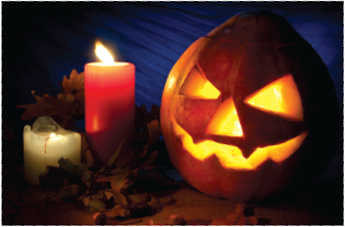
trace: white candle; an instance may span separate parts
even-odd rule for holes
[[[34,123],[32,128],[28,125],[25,126],[23,131],[24,143],[24,178],[29,184],[39,185],[39,175],[46,171],[47,165],[59,167],[58,161],[61,157],[68,159],[74,164],[77,165],[81,163],[81,138],[78,133],[63,129],[60,125],[55,122],[52,118],[45,116],[43,117],[39,117]]]

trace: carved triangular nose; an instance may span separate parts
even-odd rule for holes
[[[208,126],[206,127],[205,134],[221,135],[225,136],[238,137],[243,137],[243,134],[242,127],[240,123],[234,103],[232,97],[223,102],[214,115],[211,120]]]

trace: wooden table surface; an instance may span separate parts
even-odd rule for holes
[[[71,202],[67,202],[45,206],[44,201],[39,199],[42,195],[40,187],[29,186],[23,179],[23,156],[22,145],[15,141],[10,142],[5,140],[2,144],[2,225],[93,225],[92,214],[87,207]],[[338,155],[332,162],[334,162],[326,172],[327,178],[323,178],[309,187],[302,190],[289,193],[266,202],[244,205],[250,210],[250,214],[258,219],[259,224],[282,225],[343,225],[343,177],[338,174],[332,175],[332,172],[337,173],[341,172],[342,164],[342,155]],[[234,211],[237,204],[228,200],[216,198],[203,194],[189,186],[185,181],[178,181],[173,185],[167,186],[164,190],[148,191],[142,195],[135,194],[130,196],[134,203],[139,201],[147,194],[151,196],[152,200],[149,205],[156,208],[156,213],[151,216],[146,216],[141,218],[122,220],[108,220],[106,224],[143,225],[150,218],[154,224],[164,224],[169,215],[182,215],[186,220],[188,225],[208,225],[215,219],[225,218],[227,214]],[[172,169],[164,173],[171,176],[178,173]],[[176,181],[177,177],[173,177]]]
[[[253,214],[258,220],[260,224],[283,225],[343,225],[343,214],[342,179],[338,178],[329,180],[323,180],[312,186],[308,193],[303,196],[301,194],[293,193],[289,196],[259,204],[246,204]],[[44,207],[42,201],[37,199],[42,195],[39,187],[30,186],[25,183],[21,175],[22,167],[19,166],[11,170],[3,169],[2,208],[2,225],[93,225],[92,214],[86,207],[72,202],[68,202],[57,204],[52,204],[48,207]],[[152,199],[149,205],[156,208],[156,214],[140,218],[123,220],[106,220],[108,225],[118,224],[131,225],[144,225],[147,219],[152,219],[153,223],[158,224],[164,224],[167,218],[171,215],[182,215],[186,220],[188,225],[200,225],[204,224],[209,225],[214,219],[225,218],[227,213],[233,212],[237,204],[228,200],[216,198],[203,194],[195,190],[184,181],[179,181],[177,189],[170,189],[142,194],[143,197],[147,194],[151,195]],[[140,201],[140,195],[130,195],[133,201]]]

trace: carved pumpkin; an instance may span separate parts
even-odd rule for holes
[[[258,200],[281,191],[293,183],[308,182],[321,174],[330,159],[338,137],[339,113],[334,87],[326,67],[315,51],[292,27],[285,19],[278,15],[267,11],[261,11],[236,15],[209,33],[206,37],[202,37],[192,44],[179,59],[171,70],[164,89],[161,108],[161,127],[168,152],[172,162],[183,178],[201,192],[214,196],[241,202]]]

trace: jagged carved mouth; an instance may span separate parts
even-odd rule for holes
[[[174,117],[170,114],[170,119],[173,131],[180,141],[184,149],[190,153],[195,158],[201,161],[213,155],[216,155],[221,165],[225,168],[239,170],[255,170],[259,166],[269,159],[277,163],[281,163],[293,154],[301,145],[309,132],[306,131],[297,136],[282,143],[256,148],[252,154],[247,158],[244,157],[241,150],[236,146],[216,142],[212,140],[205,139],[194,143],[193,138],[179,125]]]

